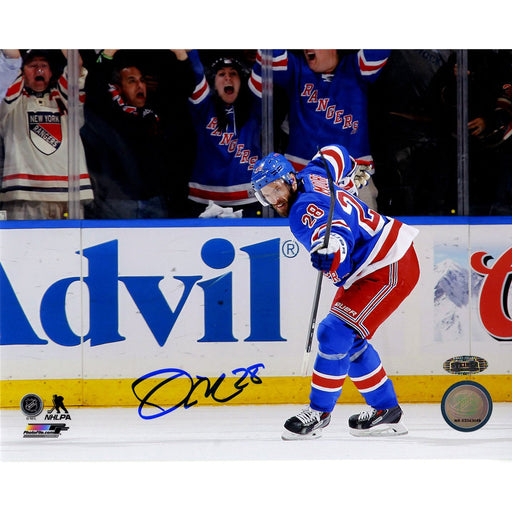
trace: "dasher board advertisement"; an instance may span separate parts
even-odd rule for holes
[[[309,254],[292,237],[286,219],[199,220],[131,221],[6,222],[0,225],[0,338],[2,407],[18,407],[22,395],[35,391],[29,383],[58,383],[69,404],[102,406],[139,404],[134,382],[140,386],[149,379],[214,378],[222,376],[235,387],[244,387],[232,403],[285,403],[305,400],[296,385],[302,386],[307,397],[308,380],[300,373],[316,275],[309,261]],[[512,367],[512,332],[510,278],[512,259],[512,233],[507,223],[443,223],[436,219],[404,219],[421,231],[414,243],[420,260],[421,274],[419,285],[371,340],[378,348],[402,400],[423,401],[438,400],[454,378],[454,368],[462,368],[459,357],[474,356],[486,361],[474,378],[484,379],[495,400],[511,400],[506,386]],[[318,316],[320,321],[327,313],[336,289],[327,279],[323,284]],[[443,364],[452,358],[459,366]]]

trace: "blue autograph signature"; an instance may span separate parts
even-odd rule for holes
[[[197,376],[195,381],[188,372],[180,369],[170,368],[154,371],[142,376],[132,383],[132,390],[135,396],[140,402],[138,409],[139,416],[143,419],[154,419],[169,413],[177,409],[182,406],[186,409],[191,407],[197,403],[197,400],[192,400],[192,396],[195,390],[204,382],[207,390],[203,393],[206,398],[210,397],[215,401],[219,403],[224,403],[231,400],[241,393],[250,382],[257,384],[261,384],[262,380],[257,374],[260,368],[264,368],[263,363],[258,363],[245,368],[238,368],[232,371],[233,376],[241,375],[233,386],[236,391],[226,396],[221,396],[220,389],[226,376],[223,372],[212,384],[208,377]],[[190,383],[190,387],[184,398],[174,405],[166,408],[150,401],[151,397],[161,388],[167,385],[179,377],[184,377],[188,379]],[[137,392],[136,388],[147,379],[167,375],[169,376],[141,397]],[[145,414],[143,410],[145,406],[150,406],[156,408],[160,411],[154,414]]]

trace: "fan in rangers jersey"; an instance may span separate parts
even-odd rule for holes
[[[261,208],[254,195],[251,185],[251,174],[254,164],[261,156],[261,96],[250,91],[242,74],[242,67],[236,59],[221,57],[210,65],[211,80],[209,84],[197,50],[192,50],[188,53],[196,78],[196,86],[189,99],[191,113],[197,136],[197,148],[196,157],[189,185],[189,199],[202,209],[211,202],[220,207],[236,207],[243,210],[243,216],[256,216],[261,214]]]
[[[413,243],[418,230],[395,219],[381,215],[372,210],[357,197],[357,190],[366,185],[369,176],[364,166],[350,156],[346,148],[338,145],[324,147],[299,173],[282,154],[271,153],[256,164],[252,176],[252,184],[257,198],[263,205],[271,205],[280,216],[289,218],[291,231],[297,239],[310,253],[313,267],[323,272],[338,288],[329,312],[317,328],[318,350],[313,370],[309,406],[285,422],[282,439],[300,439],[320,436],[323,428],[328,425],[347,376],[351,379],[371,409],[349,418],[349,430],[354,435],[394,435],[408,433],[401,420],[402,414],[392,382],[387,376],[378,353],[369,341],[377,329],[398,307],[414,288],[419,278],[419,266]],[[334,183],[335,200],[328,246],[324,248],[324,239],[327,229],[331,196],[326,172],[330,173]]]
[[[67,217],[68,203],[68,87],[67,66],[60,76],[54,76],[49,54],[46,50],[29,50],[23,58],[22,72],[9,88],[0,106],[0,135],[3,139],[5,150],[0,196],[0,200],[9,220],[50,219],[61,219]],[[77,181],[81,208],[94,197],[82,145],[79,139],[77,150]],[[84,87],[88,69],[83,67],[80,59],[78,122],[83,124],[83,103],[85,99]]]
[[[335,143],[345,146],[353,157],[368,160],[372,160],[369,142],[367,103],[368,88],[378,77],[386,63],[390,50],[364,50],[343,52],[335,49],[325,50],[304,50],[300,53],[283,50],[273,50],[273,59],[272,66],[274,83],[285,90],[289,100],[289,111],[288,116],[289,138],[284,155],[297,171],[303,168],[319,146]],[[259,50],[250,84],[253,90],[260,92],[262,88],[262,56]],[[376,211],[377,190],[371,179],[368,186],[361,191],[360,198]]]

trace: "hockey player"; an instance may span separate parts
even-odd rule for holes
[[[274,83],[285,90],[289,100],[289,112],[288,116],[289,138],[284,156],[289,160],[297,171],[303,168],[319,146],[335,143],[344,146],[354,158],[372,160],[369,142],[367,94],[369,85],[376,80],[384,67],[390,54],[390,50],[364,50],[345,52],[333,49],[323,50],[303,50],[303,52],[292,52],[285,50],[274,50],[272,67]],[[259,50],[250,85],[254,90],[260,91],[262,86],[261,54]],[[376,209],[377,190],[371,179],[368,185],[362,192],[361,197],[371,208]]]
[[[357,198],[357,190],[366,184],[369,177],[366,167],[350,156],[345,147],[332,145],[321,149],[326,164],[319,153],[298,173],[284,156],[276,153],[270,154],[256,164],[251,178],[257,199],[264,205],[271,205],[280,216],[289,218],[291,231],[297,239],[310,253],[313,266],[324,273],[338,288],[328,315],[318,324],[317,335],[319,345],[313,371],[309,406],[295,416],[287,420],[284,426],[283,439],[299,439],[319,436],[323,428],[329,424],[332,412],[347,376],[351,379],[371,409],[349,418],[349,430],[354,435],[394,435],[408,433],[401,421],[402,412],[391,381],[387,376],[377,352],[369,342],[376,330],[411,292],[419,278],[419,266],[413,243],[418,230],[395,219],[378,214]],[[326,165],[333,178],[336,198],[328,247],[323,246],[329,215],[330,197]]]

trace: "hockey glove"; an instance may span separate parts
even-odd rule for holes
[[[347,252],[346,244],[342,237],[332,235],[329,239],[329,243],[327,247],[323,247],[323,239],[320,239],[312,248],[310,252],[311,260],[313,267],[323,272],[331,273],[336,271],[341,262],[345,259]]]
[[[230,207],[226,208],[220,206],[213,202],[214,201],[209,200],[209,203],[204,212],[199,215],[199,218],[242,218],[242,210],[233,211],[233,208]]]
[[[374,173],[373,161],[357,159],[353,159],[354,163],[353,169],[350,175],[358,189],[366,186],[370,178]]]

